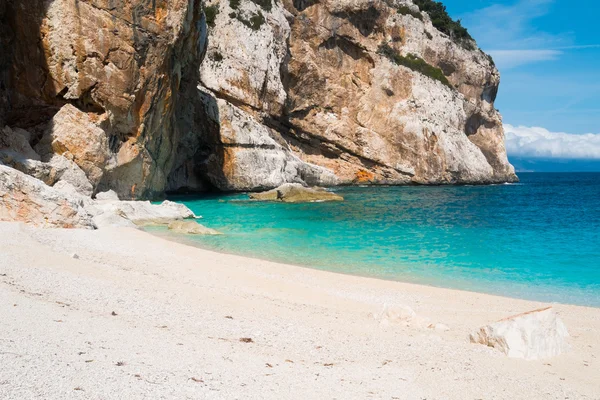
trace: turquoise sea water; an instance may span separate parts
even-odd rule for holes
[[[325,270],[545,301],[552,301],[600,307],[600,174],[544,174],[522,173],[520,184],[487,186],[417,187],[350,187],[336,189],[347,200],[341,203],[282,204],[249,201],[246,194],[196,196],[192,197],[178,196],[171,199],[185,204],[204,218],[203,224],[226,234],[214,237],[188,236],[185,240],[203,248],[302,265]]]

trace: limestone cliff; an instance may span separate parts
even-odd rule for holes
[[[264,168],[264,142],[271,141],[280,144],[270,148],[282,162],[303,166],[294,173],[277,165],[270,166],[270,181],[301,181],[324,184],[379,183],[391,184],[486,183],[512,181],[517,178],[506,156],[501,118],[493,105],[500,80],[498,72],[490,58],[478,49],[470,38],[457,41],[434,27],[429,16],[409,1],[346,0],[289,1],[211,0],[210,7],[218,11],[209,32],[207,59],[201,66],[201,84],[212,97],[206,96],[206,102],[216,102],[221,113],[215,123],[221,128],[220,138],[213,145],[221,160],[208,163],[209,177],[224,171],[227,179],[212,179],[218,188],[245,190],[256,188],[257,184],[248,178]],[[238,122],[241,118],[263,126],[262,132],[254,134]],[[438,80],[424,74],[407,60],[439,74]],[[246,22],[253,18],[262,22],[254,26]]]
[[[175,190],[263,190],[289,183],[324,185],[361,183],[390,184],[489,183],[517,179],[506,157],[501,118],[493,106],[500,78],[492,62],[469,38],[458,40],[434,27],[428,14],[407,0],[209,0],[203,4],[200,0],[0,0],[0,161],[53,185],[64,181],[86,196],[113,188],[121,198],[151,198]]]
[[[0,74],[2,79],[0,101],[3,106],[0,122],[32,132],[31,143],[45,161],[55,154],[62,155],[76,163],[86,174],[96,191],[113,188],[123,197],[152,197],[164,191],[168,174],[172,166],[180,132],[178,121],[180,105],[185,102],[189,86],[195,91],[195,82],[185,82],[196,76],[204,44],[201,4],[199,0],[15,0],[11,1],[1,0],[0,12],[2,16],[3,52]]]

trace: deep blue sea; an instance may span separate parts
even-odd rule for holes
[[[221,236],[188,236],[185,241],[204,248],[344,273],[551,302],[560,302],[600,307],[600,173],[522,173],[520,184],[485,186],[389,187],[348,187],[335,189],[347,199],[339,203],[288,204],[253,202],[245,194],[172,197],[205,218],[200,223],[225,233]]]

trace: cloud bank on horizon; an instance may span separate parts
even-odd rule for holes
[[[600,160],[600,134],[572,134],[560,132],[552,132],[544,128],[538,127],[513,126],[509,124],[504,124],[504,127],[506,136],[505,140],[507,152],[510,157],[555,159],[573,159]]]

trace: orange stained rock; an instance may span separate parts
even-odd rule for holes
[[[362,169],[358,170],[355,174],[355,182],[361,183],[365,183],[372,182],[376,179],[373,173]]]

